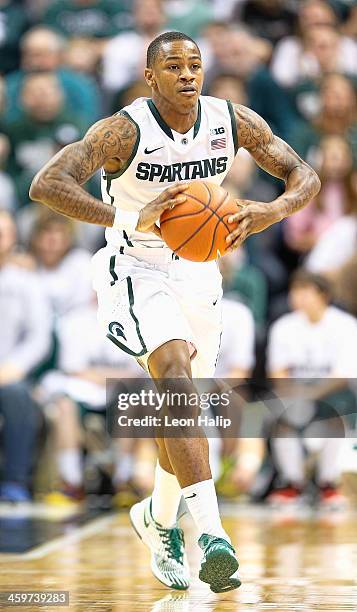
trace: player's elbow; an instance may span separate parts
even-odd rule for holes
[[[315,171],[310,167],[309,168],[310,180],[311,184],[311,188],[313,192],[313,197],[317,197],[315,196],[320,192],[321,186],[321,182],[319,177]]]
[[[38,173],[33,179],[30,187],[29,192],[30,199],[34,201],[41,202],[45,194],[45,191],[46,187],[44,178],[42,175],[42,173]]]

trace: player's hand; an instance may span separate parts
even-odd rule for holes
[[[184,202],[187,198],[183,193],[188,187],[188,183],[180,183],[180,184],[167,188],[154,200],[150,202],[140,211],[138,223],[137,222],[136,230],[140,232],[152,232],[161,237],[160,229],[155,223],[160,217],[163,211],[169,208],[172,208],[176,205]]]
[[[228,218],[228,224],[238,224],[238,227],[230,233],[226,239],[228,246],[227,251],[232,251],[240,247],[243,242],[251,235],[262,231],[266,229],[276,222],[280,220],[277,216],[277,211],[273,204],[261,202],[256,202],[248,200],[235,200],[240,208],[239,212],[233,215]]]

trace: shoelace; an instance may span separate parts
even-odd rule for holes
[[[182,564],[183,560],[183,553],[184,539],[182,530],[178,528],[166,529],[160,528],[159,530],[161,535],[164,542],[165,549],[169,557],[173,559]]]
[[[212,539],[208,536],[202,536],[202,542],[205,549],[205,553],[207,553],[207,551],[212,545],[217,544],[222,544],[229,547],[235,554],[235,549],[228,542],[222,538],[214,538]]]

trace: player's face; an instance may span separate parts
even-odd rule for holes
[[[164,43],[161,48],[152,70],[147,70],[146,75],[148,83],[154,90],[156,94],[168,101],[173,108],[181,113],[189,112],[197,105],[198,99],[202,89],[203,81],[203,71],[200,53],[196,45],[190,41],[173,41],[168,43]]]

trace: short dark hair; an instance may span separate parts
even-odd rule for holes
[[[301,286],[312,286],[318,291],[325,296],[329,302],[331,298],[332,289],[329,280],[325,277],[319,274],[313,273],[307,270],[300,268],[293,273],[290,280],[290,288]]]
[[[170,31],[161,34],[154,39],[150,44],[147,50],[147,67],[150,68],[152,67],[157,57],[160,50],[162,44],[169,42],[185,40],[190,41],[195,44],[198,50],[200,51],[198,46],[196,42],[189,36],[181,32],[174,31]]]

